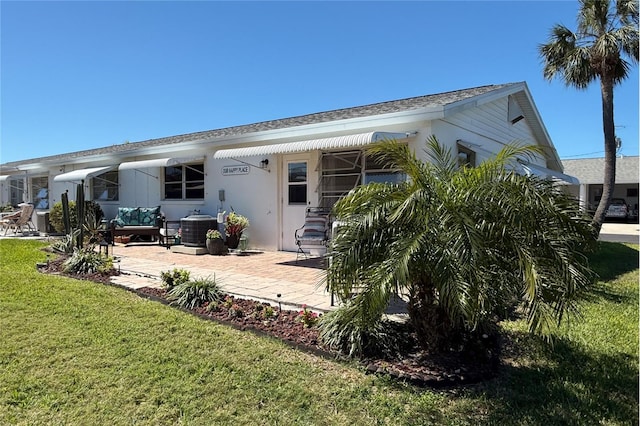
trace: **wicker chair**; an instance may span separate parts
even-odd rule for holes
[[[29,231],[35,231],[35,227],[32,220],[32,215],[35,208],[33,204],[24,204],[20,210],[10,215],[3,217],[0,221],[0,225],[4,230],[5,237],[9,229],[13,229],[13,233],[16,234],[23,231],[26,226]]]

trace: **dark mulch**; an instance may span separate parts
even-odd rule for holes
[[[200,316],[212,319],[232,325],[236,328],[246,330],[255,330],[293,344],[315,349],[323,349],[318,338],[318,330],[312,327],[307,329],[299,320],[299,311],[279,310],[277,306],[272,306],[267,303],[262,303],[252,300],[228,296],[232,301],[233,313],[230,313],[230,308],[225,305],[224,301],[217,304],[215,308],[207,305],[196,308],[192,311]],[[144,287],[139,292],[167,303],[167,291],[160,289]],[[268,308],[271,308],[272,316],[267,315]]]
[[[491,357],[476,357],[456,352],[441,354],[429,354],[420,349],[411,338],[412,333],[405,336],[405,351],[389,356],[381,354],[361,361],[369,373],[386,374],[422,387],[448,387],[465,384],[477,383],[496,376],[499,364],[498,350],[493,351]],[[233,312],[222,302],[212,307],[206,306],[196,308],[192,312],[202,317],[214,320],[244,330],[248,330],[278,338],[295,347],[331,358],[341,358],[342,355],[323,344],[319,338],[319,332],[316,327],[306,328],[300,320],[300,311],[278,310],[278,306],[272,306],[266,303],[233,297]],[[138,290],[140,294],[168,304],[167,291],[160,289],[146,287]],[[264,312],[269,307],[276,313],[275,317],[265,318]],[[407,332],[399,326],[397,333]]]
[[[39,270],[44,273],[64,275],[78,279],[91,281],[110,285],[112,276],[116,276],[120,274],[119,270],[113,269],[106,273],[77,274],[66,274],[63,270],[63,265],[67,258],[66,256],[60,256],[54,259],[48,260],[46,264],[39,265]]]
[[[443,354],[432,354],[422,351],[411,339],[411,334],[405,331],[396,332],[406,334],[404,350],[391,356],[379,355],[361,361],[369,373],[388,375],[415,385],[441,388],[481,382],[495,376],[499,366],[498,350],[493,350],[490,357],[475,357],[454,352]],[[345,358],[340,354],[321,343],[318,330],[314,327],[306,328],[300,320],[299,311],[279,310],[277,306],[246,299],[233,298],[232,312],[223,301],[215,306],[203,306],[190,311],[198,316],[229,325],[242,330],[246,330],[280,339],[291,346],[333,359]],[[135,291],[141,296],[169,304],[166,290],[146,287]],[[67,275],[71,277],[110,285],[110,276],[118,274],[114,269],[111,274]],[[63,274],[62,265],[64,258],[58,258],[39,268],[42,273]],[[271,318],[266,312],[274,312]]]

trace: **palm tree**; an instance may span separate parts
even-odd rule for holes
[[[637,65],[639,56],[638,45],[638,0],[580,0],[580,10],[578,14],[576,33],[561,25],[553,26],[548,43],[539,46],[539,51],[544,63],[544,77],[550,81],[557,76],[563,78],[565,85],[585,90],[592,81],[600,79],[605,155],[605,164],[602,196],[593,218],[595,229],[599,232],[605,217],[606,210],[611,200],[615,182],[616,156],[616,141],[614,121],[614,86],[627,78],[631,65],[623,58],[627,56]]]
[[[347,303],[332,313],[325,315],[321,325],[321,336],[325,341],[353,354],[363,352],[369,335],[378,329],[385,310],[394,294],[407,295],[409,317],[422,345],[431,350],[462,346],[473,337],[494,334],[496,323],[521,302],[532,331],[538,332],[548,330],[568,313],[576,311],[578,299],[593,281],[582,253],[594,240],[589,218],[581,212],[577,202],[552,183],[535,177],[523,176],[513,171],[518,159],[529,159],[542,152],[535,147],[507,146],[494,157],[477,167],[458,167],[455,157],[432,136],[427,143],[427,153],[433,162],[423,162],[406,146],[393,141],[383,141],[367,151],[407,175],[407,181],[400,184],[373,183],[356,188],[334,206],[334,213],[340,225],[330,247],[332,255],[326,278],[327,288]]]

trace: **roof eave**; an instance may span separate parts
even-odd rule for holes
[[[547,168],[563,172],[564,169],[556,149],[546,128],[526,83],[522,83],[522,89],[513,93],[524,112],[525,118],[537,140],[542,141],[546,156]]]

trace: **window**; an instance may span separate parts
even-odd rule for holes
[[[321,165],[322,173],[319,187],[321,198],[320,203],[322,207],[330,208],[351,190],[359,185],[375,182],[380,183],[400,183],[406,181],[406,175],[398,170],[392,169],[378,157],[366,156],[362,150],[352,151],[328,152],[322,153]]]
[[[468,148],[459,145],[457,146],[458,152],[458,163],[459,167],[476,167],[476,153]]]
[[[173,166],[164,168],[164,199],[171,200],[183,200],[204,199],[204,164],[185,165]]]
[[[301,204],[306,205],[307,201],[307,162],[292,162],[288,164],[288,204],[291,205]]]
[[[627,197],[638,197],[638,188],[627,188]]]
[[[93,199],[95,201],[117,201],[119,198],[119,175],[118,171],[109,171],[97,176],[93,177],[91,182]]]
[[[31,188],[33,196],[33,200],[32,201],[36,209],[49,209],[48,188],[48,177],[44,176],[45,177],[33,177],[31,180]]]
[[[321,179],[319,187],[320,191],[320,206],[330,208],[341,198],[354,188],[361,184],[363,167],[363,154],[361,150],[355,151],[327,152],[322,153],[321,164]]]
[[[10,179],[9,183],[10,189],[10,202],[12,206],[16,206],[21,203],[25,201],[25,190],[24,179],[19,178],[17,179]]]
[[[365,159],[365,163],[364,184],[373,183],[390,183],[395,184],[403,182],[406,180],[406,175],[398,170],[391,169],[388,164],[383,161],[380,157],[366,156]]]

